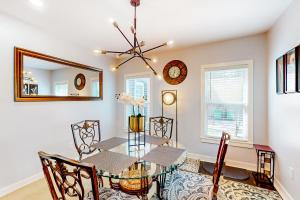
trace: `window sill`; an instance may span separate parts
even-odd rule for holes
[[[231,139],[229,143],[230,146],[246,148],[250,148],[249,149],[253,148],[253,142],[239,140],[233,139]],[[201,142],[206,143],[215,144],[219,144],[220,142],[220,138],[208,137],[203,137],[202,135],[201,140]]]

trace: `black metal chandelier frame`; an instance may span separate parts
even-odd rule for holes
[[[147,53],[154,50],[165,46],[170,45],[173,43],[172,41],[163,43],[163,44],[156,46],[146,50],[142,50],[142,47],[146,46],[144,41],[139,42],[137,38],[137,11],[136,13],[137,8],[140,4],[140,0],[131,0],[131,4],[134,8],[134,22],[132,26],[131,27],[131,31],[133,35],[133,44],[120,28],[116,21],[112,21],[113,26],[118,30],[125,39],[130,46],[130,49],[126,51],[119,51],[101,50],[97,50],[97,53],[104,54],[115,54],[118,56],[116,57],[121,57],[123,55],[130,55],[131,57],[127,59],[112,69],[116,70],[126,63],[135,58],[139,58],[143,60],[143,61],[146,65],[146,67],[151,69],[154,74],[155,75],[159,75],[158,74],[151,64],[148,62],[155,62],[155,60],[145,56],[145,53]]]

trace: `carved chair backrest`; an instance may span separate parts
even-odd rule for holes
[[[92,153],[97,149],[91,146],[101,140],[100,124],[99,120],[86,120],[71,125],[72,132],[75,146],[77,151],[79,155],[79,160],[81,160],[84,153],[85,154],[87,155]]]
[[[173,122],[174,120],[170,118],[162,117],[151,117],[149,120],[149,135],[159,136],[164,138],[171,139],[172,137],[173,126]]]
[[[221,176],[222,170],[223,164],[224,166],[224,161],[227,150],[228,145],[230,140],[230,135],[227,133],[223,132],[222,135],[218,151],[217,158],[214,168],[213,177],[213,199],[216,199],[219,186],[218,184]]]
[[[89,199],[99,200],[99,194],[98,183],[95,166],[91,164],[82,163],[57,155],[52,155],[42,152],[38,152],[42,165],[43,171],[49,187],[53,200],[67,200],[71,199],[78,200],[85,200]]]

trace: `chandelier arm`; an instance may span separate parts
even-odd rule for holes
[[[130,45],[132,48],[135,48],[126,36],[118,26],[116,26],[116,27],[126,40]]]
[[[132,54],[130,52],[126,51],[127,52],[113,51],[106,51],[106,53],[119,54]]]
[[[151,48],[142,52],[143,53],[145,53],[159,48],[163,47],[167,45],[165,42],[164,44]]]
[[[131,60],[137,56],[132,56],[132,57],[119,64],[117,67],[118,68]]]
[[[157,75],[157,73],[154,69],[147,61],[143,56],[139,56],[145,63],[148,67],[149,65],[149,68],[153,71],[154,75]]]

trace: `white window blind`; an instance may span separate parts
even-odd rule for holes
[[[55,95],[58,96],[68,96],[68,83],[64,82],[60,83],[55,83]]]
[[[99,87],[99,80],[92,80],[92,85],[91,83],[92,89],[91,87],[92,91],[92,96],[95,97],[99,97],[99,92],[100,94]]]
[[[251,136],[253,134],[249,134],[249,119],[251,119],[252,112],[248,111],[253,108],[248,99],[251,99],[252,92],[249,92],[250,85],[249,74],[252,70],[249,72],[249,66],[244,64],[239,65],[230,65],[226,67],[222,66],[209,67],[203,70],[202,78],[204,78],[204,85],[202,95],[204,95],[202,106],[204,115],[203,115],[204,137],[211,138],[219,138],[224,131],[230,134],[233,140],[246,142],[248,141],[252,141]]]
[[[127,93],[134,97],[134,99],[139,99],[137,98],[144,97],[145,99],[145,104],[144,108],[140,108],[140,113],[145,116],[146,126],[147,128],[148,126],[150,111],[150,78],[144,77],[129,77],[131,78],[126,78],[126,93]],[[128,116],[134,115],[133,114],[133,110],[132,106],[126,106],[125,119],[125,127],[129,126],[128,125]],[[135,114],[138,114],[138,110],[136,107],[135,112]]]

